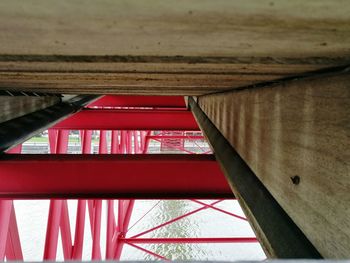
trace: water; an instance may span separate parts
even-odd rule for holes
[[[211,209],[205,209],[180,220],[142,236],[145,237],[253,237],[254,233],[247,222]],[[139,246],[172,260],[262,260],[266,257],[258,243],[250,243],[236,244],[231,243],[217,244],[136,244]],[[26,200],[24,201],[15,201],[15,206],[23,252],[25,261],[42,261],[49,204],[49,200]],[[149,229],[176,217],[201,207],[201,205],[188,200],[136,200],[127,235],[129,237]],[[151,255],[128,245],[124,245],[121,260],[154,260],[158,259]],[[84,240],[83,260],[91,260],[92,242],[88,216],[86,216]],[[239,215],[244,216],[236,200],[226,200],[216,205],[217,207]],[[106,202],[103,202],[101,237],[101,250],[104,258],[106,231]],[[77,200],[68,201],[71,229],[71,233],[74,233],[75,217]],[[61,241],[59,241],[57,260],[63,260]],[[208,204],[216,200],[204,200]],[[144,216],[152,207],[154,207],[148,214]],[[143,219],[137,222],[143,215]],[[114,210],[117,211],[117,205]]]

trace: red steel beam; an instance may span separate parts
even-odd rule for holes
[[[120,154],[110,155],[72,155],[66,154],[44,155],[8,154],[0,156],[0,198],[8,197],[13,198],[65,198],[94,197],[135,198],[232,198],[233,195],[225,178],[213,156],[209,155],[182,155],[178,154],[170,155],[165,154],[139,155],[124,155]]]
[[[202,238],[199,237],[195,238],[122,238],[121,241],[134,244],[157,244],[178,243],[256,243],[259,241],[254,237],[233,237],[211,238]]]
[[[194,130],[198,131],[199,128],[191,112],[190,111],[162,110],[108,110],[104,109],[102,110],[84,110],[77,113],[55,125],[53,129],[84,130]]]
[[[96,101],[88,105],[88,107],[154,107],[158,108],[162,107],[175,108],[186,108],[185,100],[183,96],[121,96],[107,95]]]

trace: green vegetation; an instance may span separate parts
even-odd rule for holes
[[[31,139],[26,142],[39,143],[48,143],[48,137],[32,137]]]

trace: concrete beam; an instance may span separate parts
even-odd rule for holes
[[[308,1],[298,0],[293,1],[283,0],[276,2],[268,0],[255,1],[251,0],[230,1],[226,0],[213,1],[209,0],[152,1],[142,0],[119,1],[103,0],[97,2],[40,0],[17,1],[5,0],[0,2],[0,88],[6,89],[67,94],[115,94],[176,95],[202,95],[284,78],[322,69],[349,64],[350,58],[349,41],[350,43],[350,2],[346,1],[313,0]]]
[[[286,213],[256,176],[245,162],[215,126],[204,113],[192,97],[189,97],[189,105],[206,137],[211,145],[217,159],[235,195],[253,227],[260,242],[267,256],[271,258],[321,258],[320,254]]]
[[[60,98],[56,96],[44,96],[40,97],[32,96],[0,96],[0,123],[19,117],[38,110],[51,106],[59,102]]]
[[[350,183],[350,139],[350,91],[349,87],[350,79],[349,70],[336,73],[326,74],[264,87],[198,97],[200,107],[221,132],[281,206],[323,256],[327,258],[350,258],[350,227],[349,223]]]
[[[286,57],[292,58],[315,57],[341,57],[349,53],[350,31],[350,3],[346,1],[312,0],[308,1],[298,0],[293,1],[283,0],[272,2],[268,0],[240,0],[236,1],[220,0],[214,2],[210,0],[180,0],[175,2],[170,0],[156,0],[151,2],[144,0],[115,1],[111,0],[92,1],[46,0],[35,0],[21,1],[3,0],[0,4],[0,22],[1,40],[0,55],[87,55],[152,56],[162,56],[169,57],[184,56],[207,57]]]

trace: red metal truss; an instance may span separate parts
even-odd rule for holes
[[[227,211],[226,210],[218,209],[215,205],[223,201],[222,199],[214,202],[210,204],[203,203],[203,206],[201,207],[165,222],[150,229],[146,230],[131,237],[125,237],[127,233],[120,237],[120,240],[131,246],[149,254],[161,259],[169,260],[161,255],[136,245],[137,244],[155,244],[160,243],[164,244],[173,243],[180,243],[184,244],[195,243],[255,243],[259,241],[254,237],[215,237],[217,238],[209,237],[211,238],[206,237],[198,238],[200,237],[190,238],[188,237],[184,238],[174,237],[150,238],[146,238],[140,237],[163,227],[173,223],[177,221],[206,209],[215,209],[220,212],[245,220],[246,218],[238,216]],[[134,225],[129,228],[129,230],[140,221],[138,220]],[[196,199],[191,201],[197,201]],[[151,210],[154,208],[152,206]],[[140,220],[143,218],[142,216]]]
[[[184,110],[112,110],[104,109],[102,110],[92,109],[90,110],[84,110],[73,115],[57,124],[52,128],[56,129],[77,130],[193,130],[197,131],[199,128],[191,112]]]
[[[88,107],[144,107],[161,108],[159,107],[166,108],[186,108],[185,100],[183,96],[130,96],[126,95],[122,96],[107,95],[96,101],[90,104]]]
[[[0,198],[49,198],[109,197],[130,198],[153,197],[158,199],[162,197],[171,198],[233,198],[232,192],[217,163],[212,155],[172,155],[158,154],[146,155],[150,140],[155,140],[186,153],[195,153],[188,150],[181,144],[169,143],[169,139],[185,141],[192,140],[203,154],[210,153],[194,141],[203,139],[202,135],[189,136],[185,133],[167,132],[178,130],[199,130],[191,112],[187,111],[183,97],[146,96],[106,96],[87,106],[95,109],[84,110],[56,125],[54,129],[49,130],[49,146],[51,155],[20,155],[21,145],[7,152],[12,155],[0,155]],[[79,199],[76,212],[75,233],[71,232],[67,199],[51,199],[50,203],[43,260],[56,260],[59,237],[61,238],[64,260],[82,260],[84,241],[84,228],[90,227],[92,242],[91,260],[120,260],[124,245],[128,245],[161,259],[169,260],[163,256],[137,245],[155,243],[246,243],[257,242],[256,237],[165,237],[149,238],[146,234],[206,209],[210,209],[246,222],[246,218],[215,206],[224,200],[222,199],[209,203],[194,199],[190,199],[200,207],[148,229],[130,236],[129,231],[145,217],[160,201],[151,208],[131,226],[129,226],[134,207],[134,199],[105,200],[107,207],[106,250],[102,251],[101,243],[102,207],[103,199]],[[0,260],[23,260],[13,201],[0,199]],[[80,130],[81,155],[67,155],[69,132],[71,130]],[[92,151],[92,130],[100,130],[98,155],[89,155]],[[104,107],[118,108],[135,107],[140,109],[106,109]],[[90,226],[85,226],[85,216],[90,218]],[[151,130],[162,130],[157,134],[152,134]],[[111,130],[111,134],[107,136],[107,130]]]
[[[0,192],[2,197],[24,198],[33,197],[49,198],[54,197],[110,196],[129,197],[175,197],[180,198],[199,197],[203,198],[210,197],[231,197],[232,193],[226,180],[213,156],[209,155],[167,155],[163,154],[141,155],[68,155],[63,154],[55,155],[20,155],[12,154],[1,157],[0,168],[0,182]]]

